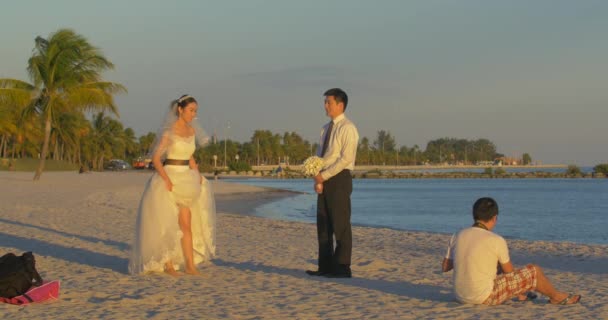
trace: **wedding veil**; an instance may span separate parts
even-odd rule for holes
[[[156,133],[155,139],[148,155],[151,158],[156,152],[160,151],[162,159],[168,145],[160,143],[167,140],[163,137],[166,137],[171,141],[174,135],[172,135],[175,123],[178,119],[178,107],[180,103],[188,99],[191,99],[196,102],[196,101],[191,95],[184,95],[179,98],[172,101],[164,117],[160,127]],[[201,147],[205,146],[209,141],[209,137],[198,122],[198,118],[196,116],[190,124],[194,130],[195,140],[198,146]]]

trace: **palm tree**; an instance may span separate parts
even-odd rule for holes
[[[150,155],[148,154],[153,150],[150,150],[156,138],[156,134],[152,132],[150,132],[145,135],[139,137],[139,146],[140,150],[139,151],[140,155],[146,156]]]
[[[88,146],[88,156],[91,160],[94,169],[103,170],[103,165],[106,160],[118,155],[124,155],[125,149],[124,129],[121,122],[106,116],[102,111],[93,117],[92,122],[92,129],[90,137],[90,143]]]
[[[125,149],[124,156],[125,159],[129,158],[133,158],[139,155],[137,153],[139,147],[137,141],[134,130],[131,128],[127,128],[125,129],[124,130],[123,137],[125,145]]]
[[[13,139],[16,134],[17,130],[17,121],[16,112],[10,110],[7,104],[0,104],[0,158],[7,158],[7,151],[9,144]]]
[[[43,170],[48,151],[54,114],[58,112],[91,111],[99,111],[108,110],[117,115],[117,110],[113,97],[114,93],[126,92],[126,88],[119,84],[101,81],[101,72],[114,68],[110,61],[106,59],[99,49],[93,46],[82,36],[69,29],[62,29],[52,34],[47,40],[41,37],[36,37],[34,52],[28,63],[28,72],[34,84],[12,79],[0,79],[0,88],[5,88],[0,93],[5,96],[4,100],[10,100],[20,103],[24,103],[24,97],[29,96],[29,100],[26,104],[25,114],[34,113],[40,115],[44,122],[44,140],[40,156],[40,163],[33,179],[38,181]]]
[[[87,135],[90,130],[90,124],[86,119],[83,113],[78,111],[70,113],[62,113],[53,121],[52,128],[52,137],[55,144],[54,158],[62,160],[67,159],[68,162],[80,164],[79,152],[82,138]]]
[[[18,142],[23,136],[23,130],[24,120],[22,116],[23,110],[32,98],[31,90],[34,88],[30,84],[20,81],[14,80],[0,79],[0,135],[2,135],[2,147],[3,156],[7,157],[8,150],[7,149],[10,143],[12,151],[13,158]]]

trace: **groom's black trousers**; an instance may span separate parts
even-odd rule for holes
[[[323,193],[318,195],[317,204],[317,227],[319,250],[319,255],[318,262],[320,271],[329,272],[334,272],[339,265],[350,266],[351,262],[352,243],[351,220],[351,205],[350,196],[352,192],[352,178],[350,170],[345,169],[333,177],[323,183]],[[334,235],[336,242],[336,246],[334,251]]]

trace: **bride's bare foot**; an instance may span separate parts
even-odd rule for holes
[[[186,274],[193,275],[201,275],[200,271],[194,266],[190,267],[186,267],[185,272]]]
[[[172,264],[165,264],[164,272],[172,276],[177,277],[181,276],[181,273],[177,272],[174,268]]]

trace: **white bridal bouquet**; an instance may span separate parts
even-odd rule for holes
[[[323,167],[324,163],[323,164],[323,159],[317,156],[311,156],[305,160],[303,164],[302,171],[305,176],[316,176],[320,171]]]

